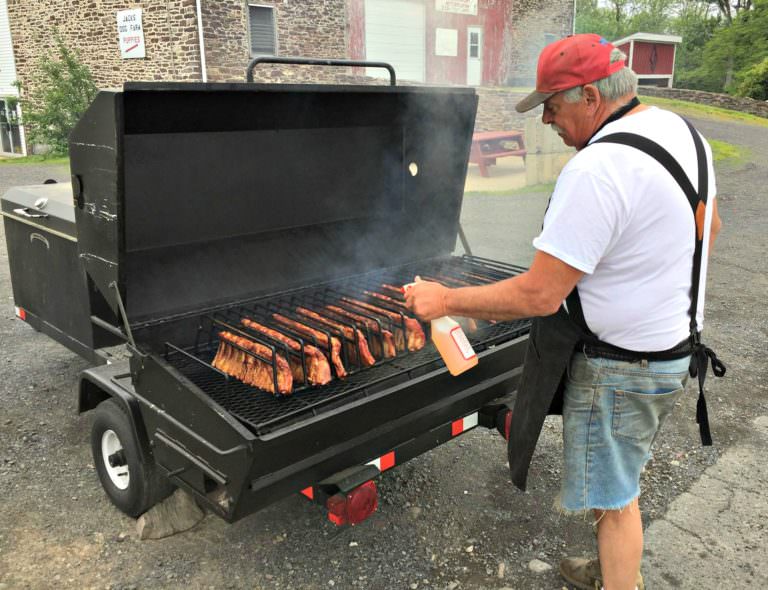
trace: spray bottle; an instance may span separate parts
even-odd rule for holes
[[[451,375],[456,376],[477,365],[478,358],[459,323],[447,315],[431,320],[431,338],[438,351],[441,355]],[[404,293],[417,283],[410,283],[403,286]]]

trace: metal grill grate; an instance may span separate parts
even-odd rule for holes
[[[295,313],[296,308],[323,309],[325,305],[336,303],[344,296],[375,302],[377,306],[396,312],[399,308],[396,303],[382,301],[363,295],[365,291],[381,291],[381,284],[401,285],[411,281],[416,273],[451,286],[482,284],[512,276],[525,270],[519,267],[479,258],[466,256],[423,264],[391,269],[261,299],[246,305],[224,309],[200,318],[200,330],[197,345],[192,349],[184,350],[166,342],[166,360],[177,370],[224,408],[260,435],[296,420],[319,413],[401,383],[442,366],[442,361],[432,343],[417,351],[402,350],[393,358],[377,358],[374,366],[364,367],[345,352],[344,362],[350,373],[344,379],[334,378],[326,385],[314,386],[306,382],[297,384],[292,394],[276,396],[245,384],[211,367],[218,346],[217,331],[238,325],[241,319],[247,317],[274,327],[270,314],[277,313],[299,317]],[[509,322],[478,322],[477,330],[467,335],[475,351],[480,352],[493,345],[512,339],[528,331],[529,322],[524,320]],[[269,347],[273,354],[303,356],[280,343],[264,338],[259,340]],[[304,317],[300,320],[320,327],[324,333],[344,338],[343,331],[323,326]],[[370,313],[383,326],[397,330],[397,322]],[[313,344],[326,351],[315,339],[304,338],[302,343]],[[299,336],[286,329],[287,334],[298,340]],[[375,337],[370,330],[365,335],[367,339]]]

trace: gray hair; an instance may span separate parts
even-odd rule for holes
[[[636,93],[637,89],[637,76],[629,67],[625,67],[612,74],[593,83],[603,98],[608,101],[613,101],[623,96]],[[581,99],[583,91],[583,86],[577,86],[564,91],[563,96],[565,101],[571,103],[577,102]],[[626,61],[627,57],[621,50],[614,48],[611,53],[610,58],[610,64],[623,59]]]

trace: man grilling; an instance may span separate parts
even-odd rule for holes
[[[626,56],[596,34],[571,36],[546,46],[539,57],[536,90],[516,105],[520,113],[544,103],[542,120],[556,131],[565,144],[578,150],[559,176],[544,219],[542,231],[533,243],[537,251],[529,272],[488,286],[449,289],[433,282],[418,282],[407,294],[407,304],[423,321],[448,315],[498,320],[535,317],[512,421],[509,452],[513,482],[524,489],[530,459],[546,413],[563,413],[564,473],[558,506],[567,513],[593,511],[597,528],[599,560],[567,558],[559,566],[564,579],[579,588],[641,589],[642,523],[638,504],[640,474],[658,431],[684,389],[690,369],[704,377],[708,355],[718,376],[725,372],[713,352],[700,344],[707,256],[721,225],[716,205],[711,148],[685,120],[670,112],[640,104],[636,96],[637,76],[625,65]],[[698,416],[705,445],[710,442],[702,388]]]

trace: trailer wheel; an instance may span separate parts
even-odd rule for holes
[[[172,484],[158,474],[154,462],[150,457],[142,461],[138,442],[135,437],[130,418],[120,404],[113,399],[108,399],[97,405],[91,432],[91,444],[94,463],[102,486],[113,504],[127,515],[136,518],[145,512],[172,492],[173,488]]]

